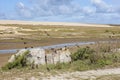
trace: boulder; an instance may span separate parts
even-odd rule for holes
[[[27,62],[31,64],[31,63],[38,64],[45,64],[45,50],[40,48],[36,48],[34,49],[30,49],[29,51],[29,55],[28,53],[26,57]],[[11,58],[7,61],[9,62],[13,62],[15,59],[15,57],[23,55],[26,51],[28,51],[27,49],[23,49],[21,50],[17,53],[11,56]]]
[[[27,61],[31,63],[38,64],[45,64],[45,50],[40,48],[34,48],[36,49],[31,49],[27,57]]]
[[[70,49],[57,49],[59,50],[56,49],[55,51],[51,51],[46,53],[46,51],[44,49],[40,48],[32,48],[34,49],[30,49],[28,54],[25,56],[26,58],[27,63],[31,64],[40,65],[42,64],[43,65],[47,63],[47,64],[51,64],[62,63],[70,62],[71,60],[70,54],[71,54],[69,50]],[[17,53],[11,56],[11,57],[8,62],[13,62],[17,56],[21,56],[27,51],[29,51],[27,49],[23,49],[21,50]]]

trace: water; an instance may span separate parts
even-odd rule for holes
[[[54,45],[48,46],[34,47],[37,48],[49,49],[52,48],[61,48],[67,46],[67,47],[74,46],[79,45],[77,46],[88,44],[94,44],[96,42],[76,42],[74,43],[67,43]],[[0,50],[0,54],[11,53],[15,53],[20,50],[22,49],[8,49],[6,50]],[[28,49],[30,49],[29,47]]]

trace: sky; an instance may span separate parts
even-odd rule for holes
[[[72,22],[89,23],[106,24],[120,24],[120,0],[0,0],[0,20],[18,20],[35,21],[58,22]]]

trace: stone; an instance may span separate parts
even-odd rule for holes
[[[70,58],[71,51],[70,53],[69,49],[63,49],[65,48],[61,49],[57,49],[54,51],[52,51],[48,52],[41,48],[33,48],[29,50],[29,54],[26,55],[26,60],[28,64],[41,65],[43,65],[47,63],[47,64],[51,64],[62,63],[71,62],[71,56]],[[22,55],[27,51],[27,49],[23,49],[21,50],[17,53],[11,56],[11,57],[8,62],[13,62],[15,59],[15,57]]]
[[[30,53],[26,56],[27,62],[31,64],[31,63],[38,64],[45,64],[45,50],[40,48],[33,48],[35,49],[30,49],[29,52]],[[21,50],[17,53],[11,56],[11,58],[7,61],[9,62],[13,62],[15,59],[15,55],[16,57],[20,55],[20,56],[24,54],[27,50],[28,49],[23,49]]]
[[[47,59],[47,63],[50,64],[54,64],[54,58],[52,57],[54,57],[53,53],[49,54],[46,54]]]
[[[35,62],[33,63],[36,64],[45,64],[45,50],[40,48],[32,48],[34,49],[30,49],[30,52],[28,56],[27,55],[27,60],[31,63]]]
[[[70,58],[71,51],[70,53],[69,49],[60,49],[62,50],[59,49],[57,50],[54,51],[56,52],[52,52],[48,54],[47,55],[47,63],[50,64],[62,63],[71,62],[71,56]]]
[[[17,58],[17,56],[25,54],[23,53],[27,51],[26,49],[23,49],[21,50],[17,53],[11,56],[11,58],[7,61],[9,62],[13,62],[15,59],[15,55]]]
[[[71,62],[71,59],[70,54],[71,54],[69,50],[70,49],[65,49],[67,50],[61,51],[59,52],[60,56],[60,63],[62,63],[65,62],[63,63],[70,62]]]

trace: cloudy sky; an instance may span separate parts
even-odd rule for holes
[[[42,21],[59,22],[73,22],[90,23],[108,24],[120,24],[120,0],[0,0],[0,20],[21,20],[38,21]]]

